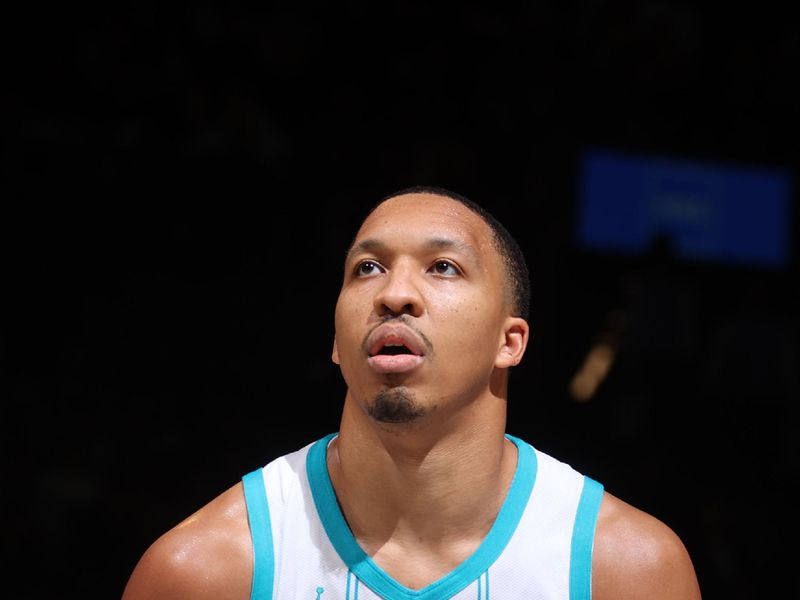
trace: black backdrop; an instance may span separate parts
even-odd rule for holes
[[[533,278],[533,339],[525,363],[512,375],[509,430],[603,482],[607,489],[663,519],[680,534],[693,556],[705,598],[774,598],[786,587],[797,484],[798,298],[796,262],[779,271],[590,253],[574,245],[579,157],[588,147],[797,170],[799,22],[794,8],[649,0],[644,2],[551,2],[512,9],[469,1],[435,8],[415,2],[272,3],[179,7],[143,2],[106,6],[16,7],[4,18],[3,165],[4,305],[2,326],[4,555],[19,598],[117,598],[137,558],[155,537],[265,461],[336,428],[344,388],[329,355],[343,252],[365,208],[381,195],[412,184],[443,185],[480,201],[510,226],[528,256]],[[591,345],[608,333],[621,314],[627,324],[615,364],[591,401],[575,402],[567,389]],[[796,220],[792,219],[792,257],[796,256]]]

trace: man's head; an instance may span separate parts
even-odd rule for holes
[[[341,368],[351,397],[374,420],[393,423],[416,421],[425,416],[469,405],[481,398],[505,398],[507,369],[521,361],[528,339],[527,313],[529,301],[528,276],[521,250],[505,228],[479,206],[456,194],[435,188],[410,188],[381,199],[366,216],[346,256],[344,278],[336,308],[336,336],[332,358]]]

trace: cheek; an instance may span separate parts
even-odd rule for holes
[[[352,344],[352,340],[359,335],[361,330],[360,325],[365,321],[364,310],[358,302],[355,302],[351,295],[341,295],[338,300],[335,308],[334,323],[336,336],[340,346],[340,352],[343,350],[342,345],[346,348]]]
[[[453,295],[443,299],[441,319],[447,326],[450,332],[449,339],[453,347],[472,354],[486,352],[493,355],[495,348],[494,342],[498,330],[496,316],[497,312],[492,304],[481,297],[460,298]]]

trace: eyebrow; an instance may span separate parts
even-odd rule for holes
[[[468,254],[473,260],[478,261],[478,255],[474,248],[469,244],[463,241],[440,237],[433,237],[425,241],[423,246],[428,249],[454,249]],[[349,259],[354,253],[361,252],[376,252],[385,250],[389,247],[383,242],[374,238],[367,238],[355,244],[348,250],[346,258]]]

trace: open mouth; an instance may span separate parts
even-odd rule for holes
[[[386,356],[394,356],[407,354],[410,355],[416,355],[413,351],[403,344],[388,344],[381,347],[373,356],[385,355]]]
[[[366,347],[368,357],[367,361],[371,368],[379,373],[402,373],[410,371],[421,365],[424,360],[424,343],[417,334],[405,326],[392,324],[385,324],[373,331],[368,339]]]

